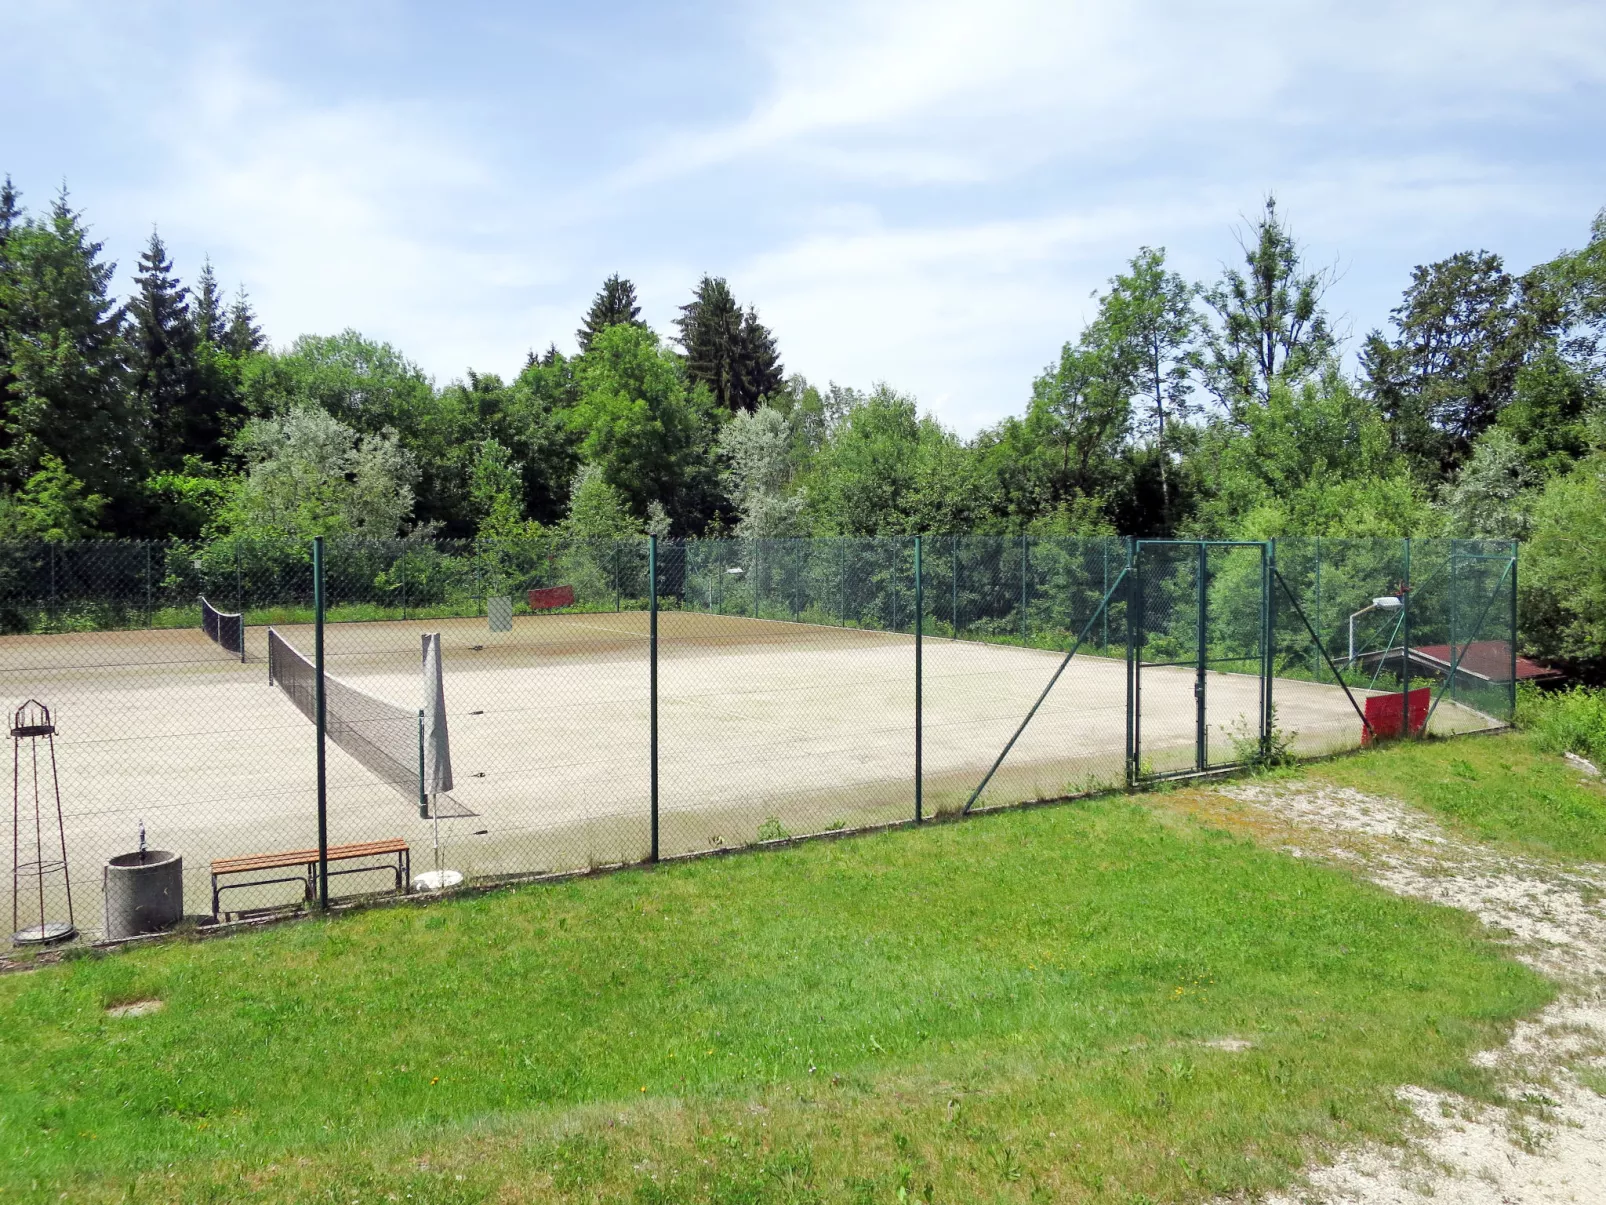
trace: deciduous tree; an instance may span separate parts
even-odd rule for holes
[[[1277,212],[1275,197],[1268,196],[1262,214],[1239,239],[1244,268],[1225,268],[1218,282],[1203,295],[1217,318],[1209,342],[1208,375],[1211,387],[1231,414],[1254,400],[1265,401],[1275,380],[1283,380],[1295,385],[1321,371],[1337,343],[1321,302],[1333,279],[1330,270],[1305,271],[1301,251]]]

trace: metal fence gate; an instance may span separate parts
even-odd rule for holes
[[[1132,784],[1232,767],[1263,757],[1272,735],[1271,660],[1273,550],[1270,543],[1193,540],[1141,540],[1134,544],[1128,642],[1129,672],[1128,777]]]

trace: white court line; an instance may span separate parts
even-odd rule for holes
[[[647,632],[628,629],[619,629],[597,624],[577,623],[566,626],[582,627],[624,635],[636,637],[645,641],[650,637]]]

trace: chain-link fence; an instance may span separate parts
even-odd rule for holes
[[[1262,544],[1002,536],[587,542],[553,536],[514,542],[330,539],[322,550],[323,622],[310,542],[0,544],[0,675],[12,708],[36,698],[54,715],[63,838],[79,928],[102,929],[102,867],[140,842],[182,855],[186,912],[220,917],[311,902],[328,867],[336,896],[386,890],[427,870],[484,882],[645,860],[1086,792],[1294,754],[1324,754],[1404,730],[1462,732],[1509,722],[1516,678],[1513,544],[1469,541],[1285,540]],[[34,848],[35,795],[18,736],[14,865]],[[310,690],[321,628],[329,713],[322,782]],[[65,914],[65,876],[49,871],[43,912]],[[426,676],[420,637],[440,634],[439,685]],[[39,834],[55,833],[55,799],[41,790]],[[445,696],[441,731],[423,716],[437,688]],[[269,631],[276,636],[279,682],[269,682]]]

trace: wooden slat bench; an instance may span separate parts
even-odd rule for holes
[[[319,851],[314,848],[215,860],[211,863],[213,915],[221,918],[227,915],[219,912],[221,891],[271,884],[298,882],[303,885],[305,901],[310,904],[317,899]],[[403,839],[388,839],[379,841],[356,843],[327,847],[327,858],[330,863],[393,856],[397,892],[404,894],[410,890],[410,848]],[[242,882],[221,882],[222,877],[287,869],[292,867],[304,868],[297,875],[250,879]],[[393,869],[389,863],[329,870],[330,876]]]

